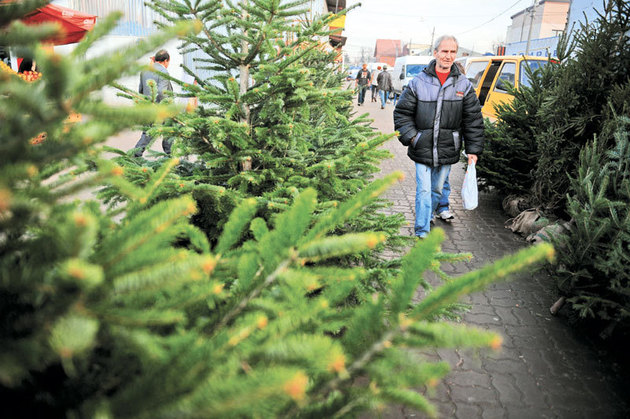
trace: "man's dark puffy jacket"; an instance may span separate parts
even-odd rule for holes
[[[436,64],[434,59],[423,71],[411,81],[403,92],[394,112],[394,124],[402,144],[408,147],[408,156],[416,162],[433,167],[458,162],[463,137],[465,141],[465,149],[468,154],[482,155],[484,139],[484,124],[479,101],[469,80],[461,73],[456,65],[452,66],[447,80],[441,85],[435,70]]]

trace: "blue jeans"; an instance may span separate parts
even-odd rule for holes
[[[441,196],[437,207],[436,212],[438,214],[449,209],[449,198],[451,191],[449,179],[448,175],[444,183]]]
[[[368,86],[366,85],[359,85],[358,88],[359,89],[358,96],[358,102],[359,104],[363,104],[365,99],[365,94],[367,90]]]
[[[390,92],[381,90],[379,91],[381,102],[381,106],[383,107],[386,105],[389,94],[389,93]]]
[[[444,183],[450,172],[451,165],[444,165],[433,168],[416,162],[416,190],[415,209],[416,213],[414,229],[415,235],[420,237],[424,237],[430,232],[430,223],[432,216],[438,205],[441,196]]]
[[[400,94],[396,93],[394,93],[393,106],[395,107],[400,97]]]

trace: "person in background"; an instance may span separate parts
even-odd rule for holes
[[[377,82],[381,100],[381,109],[384,109],[387,102],[388,97],[390,93],[393,89],[391,78],[391,74],[387,70],[387,65],[383,65],[383,71],[379,73]]]
[[[36,61],[29,58],[23,58],[21,62],[18,69],[18,73],[23,73],[31,71],[37,71],[37,68]]]
[[[394,107],[395,107],[400,97],[400,94],[395,92],[393,92],[393,97],[392,102]]]
[[[443,185],[450,172],[451,165],[458,162],[463,138],[469,164],[476,163],[479,155],[483,152],[484,134],[484,124],[480,105],[471,83],[453,63],[457,55],[458,43],[455,37],[445,35],[438,38],[433,48],[434,60],[418,75],[412,79],[407,88],[403,92],[394,112],[394,126],[399,135],[399,141],[408,148],[408,156],[414,161],[416,169],[416,189],[414,234],[420,238],[426,237],[430,230],[430,225],[442,194]]]
[[[166,50],[162,49],[155,54],[151,59],[153,64],[153,71],[145,71],[141,73],[139,88],[139,93],[149,96],[152,94],[151,87],[148,82],[151,80],[155,81],[157,91],[156,102],[158,103],[163,100],[165,91],[174,91],[171,82],[160,74],[169,74],[167,70],[170,63],[170,55]],[[141,157],[152,138],[143,130],[141,137],[135,146],[135,150],[134,157]],[[163,150],[166,154],[170,154],[171,150],[171,140],[165,138],[161,141]]]
[[[371,82],[371,76],[370,72],[367,68],[367,64],[365,62],[357,74],[355,82],[355,87],[358,87],[358,106],[360,106],[364,103],[366,90]]]
[[[371,101],[373,102],[377,102],[378,85],[378,81],[377,80],[382,68],[381,66],[378,66],[377,69],[372,72],[371,79]]]

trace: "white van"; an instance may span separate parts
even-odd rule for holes
[[[401,56],[396,59],[392,76],[392,81],[393,89],[396,94],[401,94],[402,92],[407,86],[410,80],[420,73],[434,58],[433,56]]]

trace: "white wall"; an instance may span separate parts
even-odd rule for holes
[[[528,55],[535,56],[540,56],[547,57],[545,56],[557,57],[557,44],[560,37],[547,37],[549,38],[532,39],[530,42]],[[523,41],[521,42],[515,42],[506,45],[505,55],[521,55],[526,53],[527,41]]]
[[[131,36],[116,36],[108,35],[94,44],[87,54],[86,58],[90,58],[114,51],[129,47],[138,42],[140,38]],[[191,76],[186,75],[181,67],[183,59],[177,48],[179,41],[173,40],[163,46],[170,54],[170,63],[168,69],[170,75],[175,78],[188,82],[192,82]],[[105,87],[101,92],[101,96],[105,103],[120,105],[133,105],[128,99],[116,96],[119,90],[111,87]],[[123,77],[117,80],[118,83],[137,92],[139,85],[139,74],[130,76]],[[76,44],[70,44],[55,47],[55,51],[64,54],[71,52],[76,46]],[[158,48],[137,61],[141,64],[150,64],[150,59],[160,48]],[[174,92],[179,93],[181,89],[177,84],[173,83]],[[177,99],[177,103],[186,103],[186,99]]]

